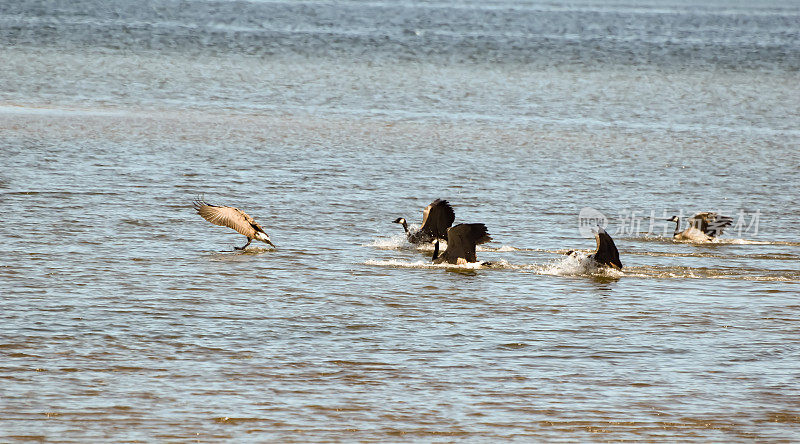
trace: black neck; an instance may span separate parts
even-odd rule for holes
[[[675,223],[676,221],[676,227],[674,233],[674,234],[678,234],[681,232],[680,229],[680,218],[676,218]]]
[[[439,250],[439,240],[437,239],[434,244],[434,250],[432,258],[434,261],[438,258]]]

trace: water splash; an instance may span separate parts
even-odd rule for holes
[[[378,238],[374,239],[371,243],[363,245],[365,246],[372,247],[383,250],[397,250],[403,248],[407,248],[413,244],[409,243],[405,234],[397,234],[387,238]]]
[[[590,257],[590,253],[581,251],[577,251],[572,254],[560,258],[551,263],[543,265],[532,265],[528,267],[533,270],[538,274],[548,275],[569,276],[591,276],[620,277],[624,275],[622,271],[603,266],[599,266],[595,260]]]
[[[404,234],[397,234],[389,237],[382,237],[374,239],[373,241],[363,246],[376,248],[382,250],[415,249],[419,251],[432,252],[435,248],[434,243],[413,244],[409,242]],[[482,252],[505,252],[528,251],[541,251],[538,249],[529,249],[519,248],[508,245],[503,245],[499,247],[494,247],[482,245],[477,245],[475,251]],[[448,242],[440,240],[440,250],[445,250]]]
[[[395,259],[391,259],[389,260],[369,260],[365,261],[366,265],[380,266],[384,267],[403,268],[430,269],[434,269],[438,268],[447,269],[474,270],[494,267],[493,265],[480,262],[461,264],[457,265],[444,263],[436,264],[426,261],[416,261],[412,262]]]

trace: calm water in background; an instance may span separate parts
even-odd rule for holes
[[[35,1],[0,2],[0,241],[0,390],[0,441],[533,441],[640,440],[761,441],[800,440],[800,229],[797,225],[800,154],[800,9],[795,2],[572,2],[568,6],[542,2],[403,2]],[[393,220],[400,215],[419,224],[423,207],[437,197],[450,199],[459,222],[484,222],[495,239],[477,252],[495,266],[451,268],[428,265],[431,249],[408,246]],[[713,209],[758,223],[708,246],[669,241],[673,224],[657,222],[649,235],[650,211],[659,216]],[[578,233],[578,212],[588,206],[606,214],[626,268],[621,273],[593,272],[562,253],[595,245]],[[204,221],[191,210],[191,199],[203,192],[208,202],[241,207],[264,225],[279,249],[252,244],[245,253],[232,251],[245,238]],[[623,222],[634,211],[647,217],[632,231]]]

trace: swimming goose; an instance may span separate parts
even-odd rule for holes
[[[595,253],[587,256],[601,266],[607,266],[621,270],[623,266],[620,260],[617,248],[613,240],[607,232],[602,227],[598,226],[597,228],[592,230],[595,236],[597,247]],[[575,251],[568,251],[566,255],[572,255]]]
[[[405,219],[401,217],[392,222],[402,224],[409,242],[414,244],[427,243],[431,242],[437,239],[447,239],[447,230],[452,224],[455,218],[454,212],[448,201],[440,199],[436,199],[424,209],[422,226],[417,230],[411,232]]]
[[[274,247],[268,235],[258,223],[250,216],[237,208],[225,206],[218,206],[209,204],[198,198],[193,202],[193,206],[197,213],[205,219],[213,224],[232,228],[241,234],[246,236],[248,241],[243,247],[233,247],[237,250],[243,250],[250,244],[253,239],[265,242]]]
[[[447,249],[439,256],[439,240],[436,238],[432,261],[437,264],[445,262],[451,264],[460,265],[477,262],[476,253],[476,245],[488,242],[492,240],[488,233],[485,225],[481,223],[473,223],[469,224],[459,224],[447,229]]]
[[[666,221],[672,222],[676,222],[676,227],[673,235],[673,239],[681,241],[704,242],[710,242],[716,237],[722,234],[724,228],[730,226],[733,221],[731,217],[719,215],[713,212],[701,212],[696,214],[689,219],[689,226],[683,231],[680,230],[680,217],[674,216]]]

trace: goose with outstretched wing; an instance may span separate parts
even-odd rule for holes
[[[442,263],[446,263],[458,265],[477,262],[476,253],[476,246],[488,242],[492,240],[484,224],[480,223],[472,223],[468,224],[459,224],[452,227],[447,230],[447,247],[443,253],[439,254],[439,240],[437,239],[434,245],[433,262],[437,264]]]
[[[672,222],[676,222],[676,226],[672,239],[680,241],[703,242],[712,242],[717,236],[721,235],[724,229],[732,224],[733,220],[731,217],[718,214],[714,212],[700,212],[689,218],[689,225],[685,230],[681,230],[681,222],[679,216],[674,216],[666,221]]]
[[[423,210],[423,221],[421,227],[417,230],[410,230],[407,221],[401,217],[392,222],[397,223],[402,225],[406,234],[407,238],[410,243],[417,244],[432,242],[437,239],[447,240],[447,230],[453,223],[455,219],[454,211],[447,200],[436,199]]]
[[[248,241],[243,247],[233,247],[237,250],[242,250],[248,246],[254,239],[268,244],[275,247],[271,241],[269,236],[260,225],[253,218],[243,211],[233,207],[212,205],[204,202],[200,197],[193,202],[194,208],[200,216],[213,224],[230,228],[247,237]]]

